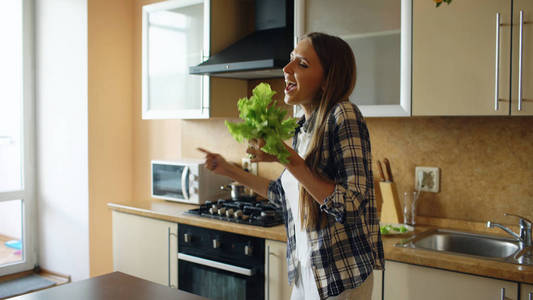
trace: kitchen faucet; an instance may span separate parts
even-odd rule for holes
[[[489,221],[487,223],[487,228],[492,228],[497,227],[503,230],[515,238],[519,243],[520,251],[525,250],[525,254],[530,258],[532,251],[532,222],[526,218],[518,215],[508,213],[504,213],[505,216],[513,216],[519,218],[520,236],[508,228],[500,224]]]

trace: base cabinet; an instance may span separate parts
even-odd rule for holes
[[[533,285],[529,284],[520,284],[520,300],[533,300]]]
[[[290,299],[291,292],[291,288],[288,284],[288,280],[287,273],[288,275],[286,256],[286,243],[272,240],[265,240],[265,300],[277,300]]]
[[[164,285],[177,288],[177,224],[165,221],[114,211],[112,213],[113,247],[113,265],[114,271],[118,271]]]
[[[380,270],[375,270],[373,271],[374,277],[373,281],[372,300],[382,300],[383,298],[383,275],[384,271]]]
[[[423,300],[430,299],[434,300],[463,299],[478,300],[495,299],[518,300],[518,283],[453,272],[389,261],[387,261],[384,282],[384,300]],[[502,297],[502,289],[505,289],[505,297]]]

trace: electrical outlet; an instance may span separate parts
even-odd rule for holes
[[[439,187],[440,175],[439,168],[435,167],[415,167],[415,189],[421,191],[432,192],[436,193],[439,192]]]
[[[252,174],[257,175],[257,170],[258,166],[257,162],[251,162],[250,159],[251,158],[245,157],[241,159],[241,165],[244,170],[246,170]]]

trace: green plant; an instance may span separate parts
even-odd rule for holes
[[[447,3],[448,5],[453,1],[451,0],[434,0],[434,1],[436,5],[436,7],[438,7],[443,3]]]
[[[252,139],[264,139],[265,145],[260,149],[269,154],[276,156],[281,163],[287,164],[290,154],[282,141],[291,138],[297,125],[297,119],[293,118],[284,119],[288,111],[283,110],[276,106],[277,101],[272,102],[272,98],[275,93],[267,83],[261,83],[252,90],[252,97],[239,99],[238,103],[239,117],[245,122],[235,123],[225,121],[226,126],[233,137],[239,142]]]

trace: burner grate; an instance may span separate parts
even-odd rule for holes
[[[242,224],[266,227],[270,227],[283,224],[283,220],[282,211],[266,201],[248,202],[250,201],[238,201],[219,199],[216,203],[208,201],[200,206],[200,208],[188,210],[188,213],[194,215],[202,217]]]

